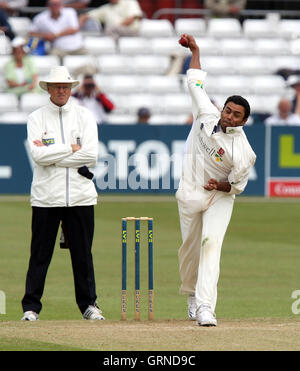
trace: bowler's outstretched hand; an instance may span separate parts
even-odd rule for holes
[[[197,49],[198,47],[196,42],[193,36],[188,34],[182,34],[180,40],[178,42],[184,47],[188,48],[192,51],[193,49]]]
[[[192,55],[190,63],[190,68],[193,69],[201,69],[200,60],[200,55],[199,48],[194,37],[192,35],[186,34],[182,34],[180,40],[177,42],[183,46],[190,49]]]

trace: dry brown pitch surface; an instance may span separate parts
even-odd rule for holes
[[[23,341],[36,341],[65,346],[75,347],[84,350],[145,350],[149,351],[153,350],[166,351],[183,350],[187,351],[214,350],[230,351],[243,350],[300,350],[300,321],[284,319],[267,319],[237,320],[233,321],[220,319],[217,327],[213,328],[199,327],[193,322],[180,320],[158,321],[150,322],[146,321],[136,322],[130,320],[126,322],[116,321],[104,321],[98,322],[79,320],[81,321],[48,321],[28,322],[14,321],[0,322],[0,336],[3,340],[7,339],[10,343],[15,340],[19,343]]]

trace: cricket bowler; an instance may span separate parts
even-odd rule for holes
[[[181,282],[180,294],[188,294],[188,318],[196,321],[198,326],[217,326],[215,312],[217,298],[217,286],[219,275],[221,250],[224,237],[231,217],[235,195],[242,193],[247,184],[250,171],[256,161],[256,156],[249,143],[243,129],[250,114],[250,106],[246,99],[238,95],[228,97],[221,112],[217,108],[211,101],[205,91],[205,84],[206,72],[201,69],[199,48],[193,36],[184,33],[179,43],[190,49],[192,54],[189,69],[187,73],[187,81],[192,100],[193,124],[186,143],[182,174],[176,195],[179,213],[182,238],[182,244],[179,250],[179,266]]]

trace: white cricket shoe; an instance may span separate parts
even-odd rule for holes
[[[197,319],[197,325],[202,326],[217,326],[217,321],[215,315],[208,304],[203,304],[198,308],[197,312],[197,316],[196,321]]]
[[[196,320],[196,314],[197,308],[195,295],[194,294],[190,294],[188,297],[188,316],[189,320]]]
[[[89,305],[85,312],[83,314],[83,318],[87,320],[104,320],[106,319],[102,316],[102,312],[97,306],[93,305]]]
[[[35,321],[39,320],[38,314],[36,312],[32,311],[25,311],[23,316],[21,320],[24,321]]]

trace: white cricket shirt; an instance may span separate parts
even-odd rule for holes
[[[182,175],[176,197],[183,200],[192,199],[200,199],[204,197],[210,204],[216,194],[227,196],[242,193],[247,183],[250,170],[255,162],[256,156],[251,147],[247,139],[242,127],[228,127],[225,134],[222,130],[218,130],[218,123],[220,119],[220,112],[210,100],[206,93],[204,88],[206,72],[198,69],[189,69],[187,72],[187,78],[189,89],[192,99],[192,106],[194,121],[186,143]],[[231,191],[228,193],[217,191],[207,191],[202,187],[212,178],[221,181],[228,181],[231,185]]]
[[[45,33],[49,32],[55,34],[63,31],[68,28],[79,28],[79,24],[77,14],[75,10],[71,8],[62,8],[60,16],[56,19],[52,18],[49,10],[46,10],[37,15],[33,20],[32,24],[30,28],[30,32],[38,32]],[[54,40],[52,44],[52,48],[58,48],[63,50],[70,51],[76,50],[83,47],[83,41],[81,33],[79,31],[74,34],[60,37]]]

